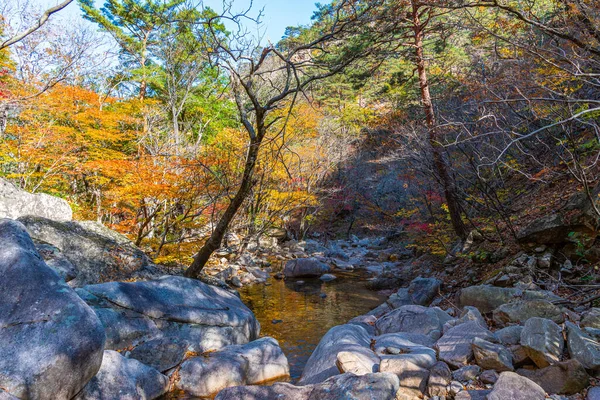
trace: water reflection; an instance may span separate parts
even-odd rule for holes
[[[282,281],[270,279],[266,285],[254,285],[239,290],[243,300],[255,314],[261,325],[261,335],[272,336],[278,340],[290,363],[291,375],[293,382],[298,379],[306,362],[323,335],[332,327],[346,322],[356,316],[366,313],[386,300],[385,296],[366,289],[365,282],[368,277],[368,272],[359,270],[350,272],[334,272],[338,279],[325,283],[315,279],[304,279],[303,283],[296,280]]]

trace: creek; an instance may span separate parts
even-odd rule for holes
[[[338,278],[329,282],[323,282],[317,279],[292,280],[278,280],[271,278],[264,284],[253,285],[240,289],[240,294],[244,302],[255,314],[261,325],[261,335],[275,337],[289,360],[291,380],[295,382],[299,379],[305,364],[322,337],[333,326],[343,324],[355,317],[366,313],[385,301],[388,296],[366,289],[366,282],[371,275],[364,268],[351,271],[336,270],[334,274]]]

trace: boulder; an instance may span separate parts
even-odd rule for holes
[[[436,363],[436,352],[431,348],[414,344],[410,342],[406,342],[400,345],[392,347],[390,346],[386,347],[384,351],[380,353],[381,363],[385,360],[387,364],[391,364],[403,362],[408,362],[422,368],[429,369]]]
[[[276,383],[269,386],[259,386],[255,385],[249,386],[239,386],[229,387],[219,392],[214,400],[265,400],[269,399],[286,400],[308,400],[313,389],[313,385],[303,386],[297,386],[287,383]]]
[[[551,320],[559,324],[564,322],[564,315],[559,307],[545,300],[532,300],[528,301],[518,301],[501,305],[493,311],[493,319],[498,326],[504,326],[510,323],[523,323],[529,319],[535,317],[543,318]]]
[[[346,351],[340,351],[336,357],[336,364],[341,374],[342,373],[352,373],[356,375],[364,375],[370,373],[379,372],[380,359],[375,354],[366,352]]]
[[[58,221],[68,221],[72,220],[72,211],[68,202],[63,199],[43,193],[30,193],[19,188],[7,181],[0,178],[0,218],[16,219],[23,216],[33,216],[46,218]]]
[[[69,282],[76,278],[79,272],[78,270],[58,248],[49,244],[41,242],[35,243],[37,251],[42,257],[47,265],[55,271],[65,282]]]
[[[79,271],[77,277],[73,282],[73,286],[81,286],[86,284],[128,279],[147,268],[151,268],[150,260],[143,251],[136,247],[125,237],[109,229],[98,223],[89,221],[79,222],[60,222],[38,217],[27,216],[19,219],[25,226],[32,238],[49,244],[60,250],[66,259],[72,263]]]
[[[475,360],[477,364],[484,369],[492,369],[499,372],[508,371],[514,371],[512,360],[512,353],[502,345],[494,344],[477,337],[473,339],[472,346]]]
[[[485,340],[495,342],[496,340],[492,333],[488,330],[482,327],[475,321],[470,321],[452,328],[441,337],[437,342],[435,346],[438,351],[438,356],[441,361],[444,361],[453,368],[459,368],[469,363],[473,358],[472,342],[476,338]]]
[[[584,313],[581,320],[580,326],[583,328],[589,328],[600,329],[600,308],[592,308]]]
[[[477,322],[483,328],[487,329],[487,324],[485,320],[477,308],[470,306],[465,306],[458,319],[448,321],[443,328],[444,333],[453,327],[461,324],[466,322],[473,321]]]
[[[275,339],[266,337],[242,346],[231,346],[219,351],[196,357],[190,358],[183,362],[178,372],[179,379],[176,383],[177,388],[192,396],[203,397],[212,397],[227,387],[251,384],[257,384],[280,379],[285,379],[289,377],[289,368],[287,360]]]
[[[327,282],[332,281],[338,278],[335,275],[331,274],[323,274],[319,279],[322,281]]]
[[[494,370],[487,370],[485,371],[484,371],[480,374],[479,379],[482,383],[487,384],[492,384],[496,383],[499,377],[499,374]]]
[[[117,399],[145,399],[150,400],[158,398],[167,392],[169,387],[169,379],[160,373],[155,369],[145,365],[136,360],[125,358],[115,351],[105,350],[101,367],[99,371],[73,400],[94,400]]]
[[[495,332],[494,333],[501,343],[505,345],[515,345],[520,344],[520,338],[523,328],[522,326],[515,325],[513,326],[509,326],[501,329]]]
[[[433,348],[435,341],[428,336],[421,334],[402,332],[394,333],[386,334],[374,337],[372,347],[377,354],[385,354],[387,348],[401,348],[409,344],[413,346],[418,345],[430,348]]]
[[[177,338],[158,337],[158,338],[149,340],[142,343],[133,348],[127,355],[130,358],[135,359],[159,371],[164,373],[176,367],[182,363],[187,352],[190,347],[190,343],[185,340],[181,340]]]
[[[358,400],[370,400],[374,399],[381,400],[402,400],[402,397],[395,397],[400,388],[400,384],[397,376],[390,373],[376,373],[359,376],[351,374],[344,374],[331,377],[321,384],[315,385],[307,400],[345,400],[349,399]]]
[[[482,285],[480,286],[473,286],[462,289],[460,295],[460,302],[461,306],[473,306],[483,313],[491,312],[495,309],[503,304],[513,301],[522,295],[522,290],[515,288],[504,288],[486,285]]]
[[[190,350],[199,353],[211,350],[216,350],[229,345],[246,343],[258,337],[260,327],[254,315],[234,293],[196,280],[177,276],[166,276],[157,280],[132,282],[112,282],[86,286],[77,292],[102,316],[103,308],[116,311],[125,331],[106,325],[107,332],[121,343],[132,342],[134,346],[139,341],[134,338],[147,340],[159,337],[167,337],[190,343]],[[126,340],[119,340],[121,333],[129,333]],[[148,324],[149,329],[144,335],[144,327]]]
[[[324,263],[315,258],[299,258],[297,259],[289,260],[285,265],[283,273],[284,273],[285,277],[291,278],[314,277],[318,277],[330,271],[330,267]]]
[[[440,361],[435,364],[431,369],[429,375],[429,379],[427,385],[427,393],[430,397],[439,396],[448,396],[448,391],[447,387],[450,383],[452,379],[452,374],[447,364]]]
[[[0,369],[0,387],[13,396],[24,399],[55,400],[70,399],[81,390],[100,368],[105,340],[104,330],[96,315],[58,275],[43,262],[23,225],[15,221],[5,219],[0,221],[0,274],[3,278],[0,282]]]
[[[429,375],[429,370],[413,363],[400,355],[398,356],[382,356],[379,371],[383,373],[387,372],[395,374],[399,378],[400,388],[396,395],[399,398],[413,399],[422,397],[426,388]]]
[[[590,385],[590,378],[584,367],[576,360],[572,360],[563,361],[538,370],[520,369],[517,372],[518,374],[526,377],[541,386],[547,393],[558,394],[572,395],[580,392]]]
[[[531,318],[525,324],[521,336],[521,344],[525,349],[528,356],[538,367],[542,368],[558,362],[563,351],[564,347],[564,341],[561,327],[552,321],[547,319],[539,318]]]
[[[413,304],[428,306],[434,298],[438,295],[440,287],[442,283],[440,280],[433,278],[426,278],[418,277],[409,284],[408,292],[411,298]]]
[[[376,325],[377,333],[381,334],[401,332],[414,333],[426,335],[435,340],[441,336],[443,325],[447,322],[452,319],[449,315],[439,308],[431,308],[415,305],[406,305],[401,307],[386,314],[377,320]]]
[[[338,353],[343,351],[356,353],[354,355],[363,359],[374,359],[375,355],[370,348],[371,338],[366,329],[360,325],[348,324],[333,327],[324,335],[306,363],[299,384],[303,385],[319,383],[324,381],[329,377],[340,374],[337,364],[337,357]]]
[[[572,358],[577,360],[586,368],[592,370],[600,370],[600,343],[595,340],[589,335],[584,332],[574,324],[570,322],[566,322],[567,334],[567,344],[569,352]]]
[[[543,400],[546,398],[544,389],[534,382],[529,379],[512,372],[503,372],[500,375],[498,380],[486,399],[491,400]]]
[[[489,398],[487,397],[491,391],[492,390],[463,390],[455,395],[454,400],[485,400]]]
[[[565,218],[561,213],[555,213],[539,218],[518,232],[517,237],[520,243],[531,244],[552,244],[559,245],[569,242],[571,232],[574,232],[589,235],[595,235],[594,228],[586,225],[584,214],[582,213],[574,218]]]
[[[595,386],[597,387],[593,387],[589,388],[589,389],[586,396],[586,400],[600,400],[600,386]]]

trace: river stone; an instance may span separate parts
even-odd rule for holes
[[[396,397],[400,399],[404,398],[409,399],[420,398],[425,391],[429,374],[429,370],[413,363],[400,355],[398,356],[382,356],[379,371],[384,373],[387,372],[395,374],[399,378],[400,387]]]
[[[452,367],[459,368],[469,363],[473,358],[472,342],[476,338],[478,338],[494,342],[497,340],[490,331],[484,328],[476,321],[470,321],[452,328],[441,337],[437,342],[435,346],[438,351],[438,356],[440,360],[445,362]]]
[[[314,386],[309,396],[308,400],[370,400],[374,399],[381,400],[403,400],[402,397],[396,397],[396,394],[400,388],[400,384],[397,376],[390,373],[376,373],[359,376],[347,374],[333,376],[322,383]]]
[[[339,370],[336,364],[337,360],[337,354],[342,351],[353,352],[367,359],[373,358],[374,354],[370,348],[371,338],[367,331],[361,325],[348,324],[333,327],[324,335],[306,363],[299,384],[304,385],[318,383],[325,381],[329,377],[339,374]]]
[[[493,319],[498,326],[504,326],[510,323],[523,323],[533,317],[545,318],[553,321],[557,323],[564,323],[564,318],[563,313],[559,307],[545,300],[533,300],[529,301],[518,301],[502,305],[493,311]]]
[[[335,275],[331,274],[323,274],[319,279],[322,281],[327,282],[332,281],[338,278]]]
[[[402,332],[397,333],[393,333],[377,336],[373,338],[374,344],[372,347],[377,354],[384,354],[389,347],[401,348],[404,346],[411,346],[418,345],[430,348],[433,348],[435,341],[428,336],[422,334]]]
[[[287,278],[301,278],[318,277],[330,271],[330,267],[324,263],[315,258],[299,258],[297,259],[289,260],[285,265],[283,273]]]
[[[487,324],[485,320],[477,308],[470,306],[465,306],[458,319],[451,320],[444,324],[443,329],[444,333],[453,327],[469,321],[475,321],[483,328],[487,329]]]
[[[505,345],[515,345],[520,344],[520,338],[523,328],[522,326],[515,325],[513,326],[509,326],[501,329],[495,332],[494,333],[501,343]]]
[[[574,324],[570,322],[566,322],[567,332],[567,343],[570,354],[572,358],[577,360],[586,368],[592,370],[600,370],[600,343],[595,340],[589,335],[584,332]]]
[[[485,400],[489,398],[487,397],[491,391],[492,390],[463,390],[455,395],[454,400]]]
[[[392,311],[378,319],[376,323],[377,332],[381,335],[389,333],[404,332],[421,334],[426,335],[435,340],[441,336],[443,324],[452,319],[450,316],[442,310],[415,305],[406,305]]]
[[[153,339],[161,335],[161,332],[153,320],[141,314],[125,309],[117,309],[101,307],[92,307],[104,327],[106,335],[106,339],[105,350],[121,350],[129,348],[136,345],[141,342]],[[81,293],[80,289],[77,293]]]
[[[79,271],[76,279],[72,281],[72,285],[80,287],[86,284],[128,279],[145,269],[151,267],[150,259],[138,248],[131,243],[129,239],[105,227],[100,223],[89,221],[83,221],[59,222],[39,217],[27,216],[19,219],[25,226],[30,235],[36,240],[46,242],[59,249],[62,253]]]
[[[600,308],[592,308],[584,313],[581,320],[580,326],[583,328],[589,328],[600,329]]]
[[[476,307],[481,313],[488,313],[492,311],[503,304],[513,301],[523,294],[522,290],[515,288],[504,288],[487,285],[483,285],[479,286],[473,286],[462,289],[460,295],[460,304],[463,306],[471,306]]]
[[[447,396],[448,394],[447,386],[449,385],[452,379],[452,374],[447,364],[442,361],[438,362],[431,368],[427,385],[427,393],[430,397],[439,396]]]
[[[105,340],[104,330],[96,315],[58,275],[43,262],[23,225],[15,221],[3,219],[0,223],[0,273],[2,277],[0,283],[0,365],[0,387],[10,394],[22,399],[55,400],[70,399],[81,390],[100,368]]]
[[[17,187],[7,180],[0,178],[0,218],[16,219],[20,217],[28,215],[47,218],[57,221],[70,221],[72,218],[72,211],[70,206],[66,200],[57,197],[42,193],[30,193]]]
[[[488,370],[484,371],[480,374],[479,379],[482,383],[487,384],[493,384],[497,382],[499,375],[495,370]]]
[[[132,282],[113,282],[86,286],[78,292],[85,298],[94,297],[100,299],[118,311],[128,310],[137,314],[136,318],[149,317],[159,328],[163,337],[174,337],[187,341],[192,345],[191,350],[199,353],[211,350],[217,350],[228,345],[246,343],[257,338],[260,327],[254,315],[234,293],[193,279],[176,276],[166,276],[157,280]]]
[[[433,349],[415,344],[410,342],[406,342],[396,347],[386,347],[385,351],[381,353],[380,357],[383,363],[383,359],[392,360],[402,360],[402,362],[409,362],[422,368],[429,369],[437,362],[436,353]],[[395,361],[388,361],[388,363],[392,363]]]
[[[477,364],[484,369],[492,369],[499,372],[508,371],[513,371],[514,369],[512,362],[512,353],[502,345],[494,344],[477,337],[473,339],[472,346],[475,360]]]
[[[513,372],[502,372],[498,380],[486,399],[491,400],[543,400],[546,398],[544,389],[534,382]]]
[[[440,280],[433,278],[428,278],[416,277],[410,284],[408,290],[408,294],[409,294],[413,304],[425,306],[428,306],[434,298],[438,295],[440,287],[442,283]]]
[[[517,373],[530,379],[542,387],[547,393],[558,394],[572,395],[580,392],[589,386],[590,378],[584,367],[576,360],[572,359],[554,364],[544,368],[536,370],[523,369],[519,369]]]
[[[104,354],[101,368],[94,378],[92,378],[79,395],[72,400],[96,400],[119,399],[145,399],[150,400],[158,398],[168,391],[169,383],[169,379],[160,373],[155,369],[145,365],[136,360],[125,358],[115,351],[107,350]]]
[[[284,379],[289,377],[289,365],[286,357],[275,339],[270,337],[264,337],[244,345],[229,346],[220,352],[227,353],[238,354],[246,360],[248,364],[245,379],[245,384],[259,384],[264,382]],[[218,354],[219,352],[211,354],[213,355]]]
[[[187,352],[190,346],[189,342],[175,338],[166,338],[162,337],[147,341],[133,348],[127,355],[130,358],[135,359],[163,373],[177,366],[182,363]]]
[[[342,351],[337,354],[336,363],[340,373],[352,373],[356,375],[363,375],[379,371],[379,367],[380,359],[375,354],[362,352]]]
[[[248,366],[248,362],[241,355],[232,353],[226,353],[215,356],[205,357],[201,356],[188,359],[181,366],[178,372],[179,379],[175,384],[176,388],[183,391],[189,395],[199,397],[213,397],[222,390],[228,387],[242,385],[246,384],[245,376]]]
[[[547,319],[534,317],[530,319],[525,323],[521,336],[521,344],[526,350],[527,356],[540,368],[542,368],[558,362],[564,348],[564,341],[561,327],[552,321]]]

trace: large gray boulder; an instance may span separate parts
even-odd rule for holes
[[[404,305],[386,314],[377,320],[376,325],[376,329],[379,335],[390,333],[404,332],[409,333],[423,334],[437,340],[442,334],[443,325],[452,319],[449,315],[439,308],[431,308],[415,305]]]
[[[508,303],[517,299],[523,294],[522,290],[515,288],[504,288],[486,285],[479,286],[473,286],[462,289],[460,296],[460,302],[461,306],[472,306],[477,308],[480,312],[485,313],[491,312],[495,309],[503,304]]]
[[[324,263],[315,258],[299,258],[297,259],[289,260],[285,265],[283,273],[284,273],[285,277],[294,278],[302,278],[319,277],[330,271],[330,267]]]
[[[592,370],[600,370],[600,343],[595,340],[589,335],[584,332],[574,324],[570,322],[566,322],[567,334],[567,344],[571,357],[577,360],[586,368]]]
[[[56,273],[45,265],[23,225],[15,221],[5,219],[0,221],[0,290],[0,388],[20,399],[59,400],[72,399],[98,371],[101,365],[105,340],[104,330],[96,315]]]
[[[151,260],[138,248],[131,243],[129,239],[105,227],[101,224],[90,221],[76,222],[78,221],[61,222],[39,217],[26,216],[19,219],[25,226],[32,238],[56,247],[78,270],[77,278],[70,284],[74,286],[81,286],[86,284],[128,279],[147,268],[152,268]]]
[[[550,320],[536,317],[528,320],[524,326],[521,335],[521,344],[525,349],[528,356],[538,367],[542,368],[558,362],[563,351],[564,347],[564,341],[562,333],[562,328]]]
[[[498,326],[505,326],[511,323],[523,323],[531,318],[536,317],[549,319],[557,323],[561,323],[564,322],[564,317],[561,309],[557,306],[545,300],[531,300],[529,301],[518,301],[502,305],[493,311],[493,318]]]
[[[534,382],[529,379],[512,372],[503,372],[494,386],[492,392],[488,394],[487,400],[543,400],[546,398],[544,389]]]
[[[590,378],[584,367],[576,360],[573,359],[562,362],[537,370],[523,369],[519,369],[517,373],[530,379],[542,387],[547,393],[554,394],[559,394],[572,395],[583,391],[590,383]]]
[[[261,383],[289,378],[289,366],[286,358],[275,339],[266,337],[242,346],[230,346],[220,351],[197,357],[192,357],[184,362],[178,372],[179,378],[176,382],[176,387],[190,395],[200,397],[212,397],[227,387]]]
[[[506,371],[514,371],[512,353],[508,349],[501,345],[495,344],[477,337],[473,339],[472,346],[476,363],[484,369],[491,369],[499,372]]]
[[[0,178],[0,218],[16,219],[20,217],[29,215],[46,218],[58,221],[70,221],[72,218],[72,211],[68,202],[63,199],[43,193],[30,193],[19,188],[5,180]]]
[[[359,325],[348,324],[333,327],[325,334],[311,355],[306,364],[299,382],[302,385],[320,383],[332,376],[340,374],[337,364],[337,354],[343,351],[352,352],[362,356],[368,359],[375,355],[370,348],[371,338],[366,329]]]
[[[161,396],[167,392],[169,387],[169,379],[160,373],[155,369],[145,365],[136,360],[126,358],[114,351],[109,350],[104,352],[104,356],[100,370],[89,382],[85,387],[73,400],[106,400],[110,399],[129,400],[152,400]]]
[[[161,338],[169,338],[189,343],[188,350],[201,353],[212,350],[217,350],[229,345],[244,344],[258,337],[260,326],[254,315],[234,293],[193,279],[175,276],[167,276],[151,281],[125,282],[112,282],[86,286],[77,291],[87,301],[101,317],[113,348],[134,347],[145,341]],[[148,353],[145,361],[153,365],[161,365],[163,355],[156,352],[155,360],[151,362],[152,353]]]
[[[442,283],[440,280],[433,278],[428,278],[416,277],[410,284],[408,290],[411,299],[413,304],[428,306],[438,294],[440,287]]]
[[[477,338],[493,342],[497,341],[493,334],[488,330],[475,321],[471,321],[456,326],[447,331],[437,342],[435,346],[438,351],[438,358],[454,368],[459,368],[468,364],[474,357],[472,346],[473,341]]]

